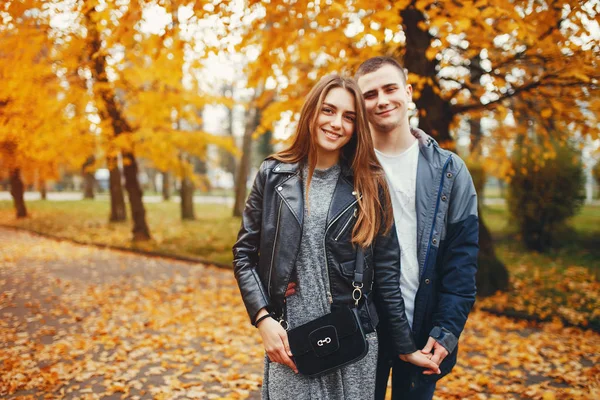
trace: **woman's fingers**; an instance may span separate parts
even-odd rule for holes
[[[296,293],[296,283],[294,282],[290,282],[287,287],[285,294],[285,297],[288,297]]]
[[[283,353],[282,358],[284,362],[282,363],[284,364],[291,368],[295,373],[298,373],[297,367],[291,358],[292,354],[290,349],[289,344],[287,333],[285,330],[281,330],[283,331],[280,336],[282,344],[284,349]]]
[[[286,365],[296,373],[298,373],[297,367],[291,358],[292,354],[289,345],[287,333],[278,322],[273,319],[267,318],[264,323],[259,324],[259,330],[261,334],[266,353],[271,361]]]
[[[292,355],[292,354],[289,344],[287,333],[286,331],[283,331],[283,334],[281,335],[281,339],[284,346],[286,352],[289,357],[293,356]]]

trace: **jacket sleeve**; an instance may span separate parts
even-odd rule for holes
[[[400,280],[400,250],[395,225],[395,223],[387,234],[380,234],[376,239],[373,250],[374,280],[374,293],[379,304],[378,309],[383,313],[394,350],[397,355],[413,353],[417,350],[408,320],[405,313],[405,307],[399,284]]]
[[[236,279],[251,322],[255,321],[257,313],[263,308],[268,307],[270,303],[267,293],[257,271],[260,243],[263,207],[263,196],[265,183],[267,161],[264,161],[257,174],[252,188],[247,200],[242,217],[241,227],[236,242],[233,247],[233,264],[234,274]]]
[[[461,167],[456,174],[450,197],[450,201],[447,220],[445,247],[440,273],[440,289],[437,306],[433,314],[433,328],[430,335],[451,353],[455,349],[476,297],[476,274],[477,270],[479,226],[477,211],[477,195],[468,169],[461,160]]]

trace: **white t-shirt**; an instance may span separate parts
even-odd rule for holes
[[[401,154],[395,155],[388,155],[376,150],[376,154],[385,172],[390,191],[397,234],[401,251],[401,271],[400,286],[405,304],[405,310],[410,326],[412,327],[414,311],[414,303],[419,285],[419,268],[417,256],[417,224],[415,202],[417,168],[419,152],[418,140],[415,140],[413,144]]]

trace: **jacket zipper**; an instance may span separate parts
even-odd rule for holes
[[[323,241],[324,248],[325,264],[328,282],[327,293],[327,297],[329,304],[333,304],[333,300],[331,292],[331,284],[329,271],[327,258],[326,245],[326,236],[329,229],[344,213],[358,202],[358,199],[357,199],[347,207],[327,226],[324,236]]]
[[[334,239],[335,241],[339,241],[338,240],[343,233],[344,233],[346,229],[349,225],[352,220],[357,216],[357,211],[355,208],[354,212],[347,221],[344,225],[340,231]]]
[[[443,186],[445,172],[448,164],[451,158],[450,156],[446,161],[443,167],[442,171],[442,175],[439,187],[436,201],[436,205],[431,229],[427,249],[425,261],[423,267],[423,273],[427,265],[433,234],[435,227],[435,223],[437,216],[441,194]]]
[[[280,221],[281,207],[282,209],[283,200],[280,200],[280,205],[278,210],[278,214],[276,228],[275,237],[273,245],[271,262],[270,267],[269,273],[268,292],[270,298],[271,292],[270,294],[271,284],[272,271],[273,269],[274,257],[276,246]]]

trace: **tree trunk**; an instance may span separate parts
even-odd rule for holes
[[[228,151],[220,148],[221,158],[221,163],[226,171],[232,174],[234,177],[236,173],[236,160],[234,156]],[[232,105],[231,107],[227,109],[227,119],[228,123],[226,132],[229,137],[234,138],[234,132],[233,128],[234,122],[234,110]],[[233,85],[228,85],[223,88],[223,96],[228,96],[233,98]]]
[[[180,192],[181,200],[181,216],[182,220],[195,220],[195,214],[194,210],[193,201],[194,186],[192,182],[187,176],[182,179]]]
[[[28,216],[28,215],[24,199],[24,185],[22,181],[20,175],[20,168],[16,168],[11,171],[10,176],[10,191],[13,198],[13,202],[15,207],[16,213],[16,218],[24,218]]]
[[[504,291],[508,290],[509,280],[509,275],[505,265],[497,258],[493,245],[493,240],[490,232],[485,223],[481,210],[484,199],[485,172],[482,170],[480,182],[477,182],[476,189],[478,194],[479,238],[479,243],[478,270],[476,279],[478,296],[485,297],[493,295],[497,291]],[[479,118],[470,118],[471,152],[477,151],[481,143],[482,133],[481,126],[481,122]],[[479,82],[481,75],[479,67],[471,71],[471,82]],[[480,59],[478,56],[471,59],[471,65],[480,67]]]
[[[90,171],[90,167],[94,164],[95,160],[95,156],[90,156],[85,162],[82,167],[82,173],[84,181],[84,199],[94,199],[94,195],[95,179],[94,175],[92,171]]]
[[[256,143],[256,154],[254,158],[256,163],[259,164],[267,157],[273,153],[273,144],[271,143],[273,135],[273,133],[271,130],[267,130],[264,134],[259,137]]]
[[[242,157],[238,166],[235,185],[235,197],[233,215],[235,217],[240,217],[244,210],[247,192],[247,182],[250,164],[252,149],[252,134],[256,129],[260,120],[260,113],[257,107],[252,107],[248,112],[242,146]]]
[[[171,196],[170,187],[170,174],[167,172],[163,172],[162,175],[162,192],[163,200],[166,201],[170,200],[170,194]]]
[[[47,188],[46,183],[44,180],[40,180],[39,185],[40,186],[39,188],[41,200],[47,200]]]
[[[126,209],[124,195],[121,180],[121,174],[116,157],[110,157],[107,162],[109,169],[109,180],[110,202],[111,205],[110,210],[110,222],[118,222],[126,220]]]
[[[92,76],[95,82],[94,87],[94,93],[97,100],[101,101],[102,106],[98,108],[101,119],[110,122],[115,137],[125,134],[131,134],[132,129],[125,117],[117,101],[116,94],[106,72],[106,57],[102,48],[102,42],[95,19],[96,8],[91,7],[85,15],[89,38],[88,45]],[[123,171],[130,204],[133,222],[133,241],[150,240],[150,233],[145,218],[145,211],[142,199],[142,193],[137,174],[137,165],[134,153],[130,150],[123,150]],[[111,192],[113,184],[112,171],[111,171]]]
[[[430,78],[435,82],[437,73],[436,69],[437,65],[437,59],[429,60],[426,56],[426,51],[430,47],[432,38],[427,29],[423,30],[418,24],[426,22],[423,14],[412,5],[400,12],[403,20],[406,37],[406,44],[403,59],[404,65],[411,73]],[[453,149],[454,143],[449,128],[454,116],[449,103],[443,100],[431,85],[425,85],[417,99],[415,95],[414,101],[419,112],[419,127],[438,141],[443,147]]]
[[[484,221],[481,211],[481,206],[478,207],[479,223],[479,243],[478,272],[476,277],[477,291],[478,296],[483,297],[491,296],[498,291],[504,291],[508,290],[509,282],[509,275],[505,266],[497,257],[494,250],[492,237]]]
[[[138,171],[137,163],[134,154],[129,152],[123,152],[123,167],[125,179],[125,185],[128,194],[133,222],[133,227],[132,232],[134,241],[142,241],[151,239],[150,232],[145,219],[145,208],[142,199],[143,193],[141,189],[137,175]]]

